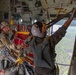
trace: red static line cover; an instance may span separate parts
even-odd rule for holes
[[[22,44],[24,40],[18,39],[20,38],[16,38],[15,37],[14,42],[16,45],[21,45]]]
[[[24,40],[28,38],[28,35],[20,34],[16,34],[16,38],[14,39],[14,43],[17,44],[21,45],[22,44]]]

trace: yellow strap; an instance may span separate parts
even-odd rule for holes
[[[61,11],[62,5],[61,3],[59,10],[56,10],[57,13],[54,19],[56,19],[60,13]]]
[[[44,0],[44,2],[46,9],[48,17],[50,20],[49,12],[48,8],[49,8],[47,4],[46,0]]]
[[[46,2],[46,0],[44,0],[45,8],[46,6],[46,11],[48,11],[48,6]]]
[[[14,25],[14,19],[12,17],[10,20],[10,25]]]
[[[31,33],[29,32],[17,32],[18,34],[22,34],[29,35]]]
[[[22,58],[18,58],[16,61],[17,64],[18,62],[18,65],[22,64],[24,60],[24,57],[20,57]]]
[[[61,11],[61,9],[55,11],[57,12],[57,13],[54,19],[56,19]]]

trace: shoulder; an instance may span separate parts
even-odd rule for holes
[[[51,36],[46,36],[48,37],[45,37],[44,41],[49,41],[50,37]]]
[[[29,36],[24,42],[24,44],[27,44],[32,41],[33,37],[34,36]]]
[[[46,37],[45,37],[43,42],[45,43],[49,43],[50,39],[49,41],[50,37],[48,36]]]
[[[4,36],[4,34],[2,32],[0,35],[0,38],[3,38]]]

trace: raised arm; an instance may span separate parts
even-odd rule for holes
[[[76,12],[76,8],[73,8],[73,9],[68,19],[64,24],[64,25],[67,29],[73,19],[74,15],[75,17]]]
[[[74,16],[76,12],[76,9],[74,7],[73,10],[72,9],[71,14],[67,21],[65,22],[63,26],[58,29],[50,38],[50,40],[54,47],[65,35],[66,31],[66,30],[69,26],[72,21]]]

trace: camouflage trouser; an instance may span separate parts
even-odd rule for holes
[[[56,75],[56,68],[52,70],[48,68],[45,68],[35,67],[35,74],[33,75]]]
[[[0,48],[0,70],[3,70],[2,61],[1,63],[3,55],[2,54],[2,50]]]
[[[34,75],[33,69],[31,65],[25,62],[22,63],[24,64],[22,64],[18,66],[19,65],[13,66],[12,67],[5,70],[5,74],[3,75]]]
[[[4,71],[4,75],[18,75],[17,72],[17,71],[16,67],[11,67],[13,68],[9,68]]]
[[[8,60],[7,59],[3,59],[1,60],[0,61],[0,70],[3,70],[9,67],[9,65],[10,65]]]
[[[3,67],[1,61],[0,62],[0,70],[3,70]]]

